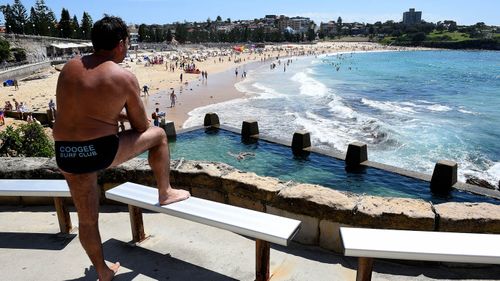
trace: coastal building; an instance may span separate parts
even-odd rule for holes
[[[336,35],[337,33],[337,24],[333,21],[329,21],[329,22],[320,24],[320,33],[329,36]]]
[[[266,15],[264,19],[263,20],[266,24],[271,25],[273,25],[277,19],[277,16],[275,15]]]
[[[404,12],[403,15],[403,24],[408,25],[412,25],[420,23],[421,21],[422,12],[420,11],[415,11],[415,9],[414,8],[410,8],[408,12]]]
[[[294,17],[290,18],[282,15],[277,20],[278,24],[278,28],[281,30],[293,30],[293,33],[306,33],[309,28],[311,24],[311,22],[310,18],[302,17]]]

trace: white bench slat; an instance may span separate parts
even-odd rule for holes
[[[71,197],[70,191],[66,181],[64,180],[52,180],[42,179],[38,180],[22,179],[0,179],[0,196],[29,196],[52,197]]]
[[[163,206],[158,205],[158,189],[128,182],[106,191],[106,198],[153,211],[167,214],[223,229],[258,239],[282,245],[287,245],[299,229],[300,221],[269,214],[202,199],[193,197],[186,200]]]
[[[346,256],[411,260],[475,263],[494,264],[500,264],[500,235],[490,234],[463,233],[443,232],[397,230],[355,228],[347,227],[341,227],[340,232]]]

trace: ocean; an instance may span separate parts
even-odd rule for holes
[[[428,174],[432,173],[435,163],[439,160],[451,160],[458,163],[459,180],[463,182],[470,177],[480,178],[495,186],[500,183],[500,52],[488,51],[402,51],[343,53],[299,58],[282,58],[273,70],[270,61],[249,66],[247,78],[241,78],[235,87],[247,97],[196,109],[189,113],[190,117],[185,123],[184,128],[202,124],[206,112],[217,112],[222,123],[239,129],[243,120],[258,120],[260,132],[274,137],[291,141],[293,133],[298,130],[310,131],[312,146],[345,153],[349,142],[358,141],[367,143],[369,160]]]

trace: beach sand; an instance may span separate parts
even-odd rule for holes
[[[144,61],[138,62],[137,57],[141,58],[145,55],[151,57],[164,55],[168,52],[133,52],[129,55],[134,61],[125,61],[122,66],[136,75],[140,86],[149,85],[149,96],[142,96],[149,117],[156,107],[167,113],[166,119],[174,122],[177,129],[182,127],[183,123],[187,120],[189,112],[198,107],[244,97],[244,93],[238,92],[233,85],[239,81],[241,73],[248,63],[253,62],[271,64],[277,57],[281,59],[292,56],[322,54],[339,52],[381,50],[393,50],[397,48],[371,43],[332,42],[323,42],[318,44],[308,45],[286,44],[267,46],[261,54],[247,51],[240,54],[233,53],[229,56],[220,56],[223,62],[219,62],[219,57],[209,57],[204,61],[195,61],[197,68],[208,72],[208,81],[203,81],[200,74],[193,74],[183,73],[183,84],[180,80],[181,69],[177,69],[173,72],[167,70],[165,64],[154,64],[146,67]],[[49,99],[55,99],[56,86],[59,73],[54,66],[35,75],[42,78],[27,81],[21,80],[17,91],[12,87],[3,87],[0,96],[0,106],[3,106],[6,100],[11,101],[15,99],[19,102],[25,102],[30,110],[36,112],[45,112],[48,108]],[[177,96],[177,102],[175,107],[171,108],[169,96],[173,87]],[[7,117],[6,124],[17,124],[22,121],[13,120]],[[192,49],[188,53],[197,53],[206,52],[206,49],[202,50]],[[239,78],[235,77],[234,72],[237,67],[240,71]],[[215,79],[210,80],[215,73],[222,73]],[[1,131],[7,126],[0,126]],[[171,61],[166,60],[170,66]],[[231,56],[231,61],[227,60]]]

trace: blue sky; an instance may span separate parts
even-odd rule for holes
[[[292,16],[299,15],[309,17],[317,23],[337,19],[340,15],[345,23],[354,21],[370,23],[389,20],[400,21],[402,17],[402,13],[412,7],[423,12],[422,18],[427,21],[434,22],[441,20],[455,20],[459,24],[469,25],[478,22],[484,22],[489,25],[495,25],[500,26],[500,0],[382,0],[304,0],[300,1],[294,0],[181,0],[55,0],[45,0],[46,5],[52,9],[59,19],[63,7],[67,9],[80,20],[84,11],[88,12],[95,22],[105,13],[121,17],[128,23],[164,24],[179,21],[203,21],[210,17],[213,21],[219,14],[224,20],[229,17],[233,20],[260,18],[267,14],[274,14]],[[34,4],[36,0],[21,0],[22,4],[29,10]],[[12,4],[15,0],[0,0],[0,4]],[[3,23],[3,15],[0,19]]]

